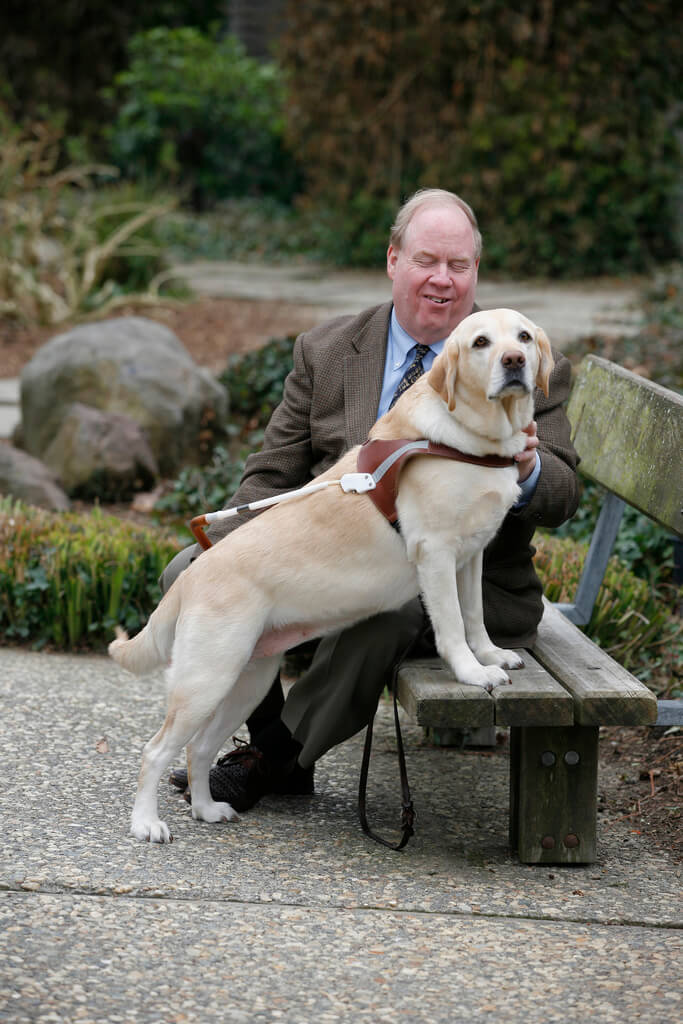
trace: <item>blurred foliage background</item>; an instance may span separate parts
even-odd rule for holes
[[[382,263],[389,224],[400,201],[420,186],[438,185],[459,191],[478,212],[485,239],[486,269],[526,275],[575,276],[642,271],[680,255],[683,198],[680,181],[682,14],[675,0],[574,0],[522,0],[513,7],[498,0],[390,0],[250,0],[151,0],[147,4],[36,0],[30,4],[7,0],[0,12],[0,57],[6,113],[19,124],[46,119],[62,125],[64,158],[114,163],[127,178],[173,189],[195,211],[235,197],[268,197],[296,212],[300,250],[343,265]],[[267,38],[269,51],[254,45],[254,26],[260,21],[278,27]],[[252,56],[229,29],[236,28],[260,55]]]
[[[650,3],[526,0],[513,5],[493,0],[421,3],[350,0],[299,4],[284,40],[281,58],[290,75],[289,135],[307,169],[308,195],[324,201],[339,225],[347,259],[361,261],[379,254],[394,207],[417,186],[440,184],[461,193],[478,213],[486,244],[485,265],[514,272],[577,275],[635,270],[676,252],[675,192],[680,172],[680,105],[675,99],[681,74],[681,7],[665,0]],[[375,236],[363,229],[369,223],[377,226]]]

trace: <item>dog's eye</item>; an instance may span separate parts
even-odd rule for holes
[[[520,342],[528,342],[532,340],[532,336],[526,330],[522,330],[518,335]]]
[[[488,346],[490,343],[488,337],[481,335],[474,339],[473,348],[482,348]]]

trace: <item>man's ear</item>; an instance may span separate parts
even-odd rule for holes
[[[455,409],[455,387],[457,368],[458,348],[454,345],[447,344],[442,352],[434,361],[427,378],[430,385],[442,398],[451,412]]]
[[[396,264],[398,257],[398,250],[393,245],[389,245],[387,252],[387,274],[390,279],[393,280],[395,275]]]
[[[547,398],[549,394],[549,378],[554,366],[554,361],[549,340],[543,329],[538,328],[536,338],[540,356],[539,365],[536,380],[536,385],[542,389]]]

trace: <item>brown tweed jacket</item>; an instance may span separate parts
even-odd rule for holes
[[[381,391],[392,302],[349,316],[338,318],[302,334],[294,344],[293,369],[287,378],[282,402],[270,418],[261,451],[249,456],[240,487],[226,508],[299,487],[332,465],[349,448],[364,441],[375,420]],[[556,363],[551,379],[549,399],[537,388],[535,399],[542,470],[533,499],[520,512],[511,512],[485,554],[484,581],[485,621],[494,641],[507,646],[531,646],[542,613],[541,586],[533,568],[531,540],[536,526],[557,526],[572,515],[578,502],[578,486],[575,472],[577,457],[570,440],[569,424],[563,409],[570,387],[570,364],[566,358],[554,351]],[[245,521],[244,517],[215,524],[207,533],[214,541]]]

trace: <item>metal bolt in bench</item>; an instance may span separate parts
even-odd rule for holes
[[[633,726],[683,722],[683,701],[658,701],[646,687],[583,634],[577,626],[588,622],[614,543],[625,502],[678,535],[683,537],[683,476],[680,457],[683,434],[683,397],[604,360],[593,356],[583,362],[568,405],[574,443],[582,459],[581,472],[608,489],[573,605],[550,605],[547,600],[534,651],[524,653],[525,667],[512,673],[512,685],[489,693],[457,683],[439,658],[405,662],[398,675],[398,699],[409,714],[437,737],[445,731],[510,726],[510,843],[524,863],[587,863],[596,860],[598,733],[600,725]]]

